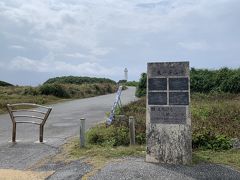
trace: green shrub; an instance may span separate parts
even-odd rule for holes
[[[138,97],[142,97],[146,95],[146,90],[147,78],[147,74],[146,73],[142,73],[141,76],[141,77],[138,84],[136,91],[136,96]]]
[[[39,89],[40,93],[43,95],[52,95],[58,97],[69,98],[70,96],[66,91],[62,85],[58,84],[46,84],[42,85]]]
[[[125,126],[120,127],[116,127],[112,126],[107,127],[104,125],[98,125],[98,126],[91,128],[87,133],[87,142],[91,144],[93,144],[105,146],[113,146],[128,145],[129,143],[129,135],[128,128],[124,127]]]
[[[192,142],[193,148],[209,149],[214,150],[227,150],[232,148],[232,144],[231,139],[223,135],[216,135],[210,132],[203,134],[193,134],[193,138]]]
[[[88,77],[69,76],[64,76],[62,77],[57,77],[48,79],[44,84],[51,84],[55,83],[68,84],[78,84],[78,85],[86,83],[90,84],[91,83],[107,83],[116,84],[116,82],[110,79],[104,78]]]
[[[132,86],[137,87],[139,83],[140,82],[134,81],[129,81],[124,84],[127,86]]]
[[[194,92],[208,93],[213,91],[222,92],[236,93],[240,93],[240,69],[236,69],[222,68],[218,70],[197,69],[192,68],[190,73],[191,79],[191,91]]]
[[[116,83],[120,84],[124,84],[128,81],[126,80],[120,80]]]
[[[136,143],[140,145],[142,145],[146,143],[146,133],[144,132],[140,133],[142,132],[137,132],[136,135]]]
[[[2,81],[0,81],[0,86],[14,86],[12,84]]]
[[[31,95],[36,96],[40,94],[39,89],[38,88],[30,87],[26,87],[25,89],[24,87],[22,94],[25,95]]]

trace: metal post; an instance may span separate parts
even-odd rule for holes
[[[12,134],[12,142],[14,142],[15,144],[16,140],[16,123],[14,121],[13,125]]]
[[[135,117],[131,116],[129,118],[129,125],[130,139],[130,145],[135,145],[135,123],[134,118]]]
[[[81,118],[80,121],[80,147],[85,147],[85,118]]]
[[[42,125],[40,125],[40,131],[39,138],[39,142],[42,143],[43,141],[43,136],[44,126]]]

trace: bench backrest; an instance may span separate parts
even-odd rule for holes
[[[19,103],[17,104],[7,104],[7,108],[10,116],[13,123],[28,123],[40,125],[44,125],[49,116],[50,113],[52,109],[51,107],[44,106],[36,104],[28,103]],[[21,118],[28,118],[38,120],[36,121],[19,121],[16,119],[20,119]],[[34,108],[35,109],[30,109],[30,108]]]

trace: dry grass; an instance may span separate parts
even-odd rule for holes
[[[7,111],[6,106],[8,104],[10,104],[22,102],[34,103],[41,104],[51,104],[51,103],[60,101],[61,99],[54,96],[38,95],[36,95],[26,94],[26,89],[31,88],[29,87],[22,87],[14,86],[12,87],[0,87],[0,113],[3,113]]]

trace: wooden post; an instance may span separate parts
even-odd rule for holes
[[[80,146],[81,148],[85,147],[85,118],[81,118],[80,121]]]
[[[135,117],[131,116],[129,118],[129,125],[130,139],[130,145],[135,145],[135,123],[134,118]]]

